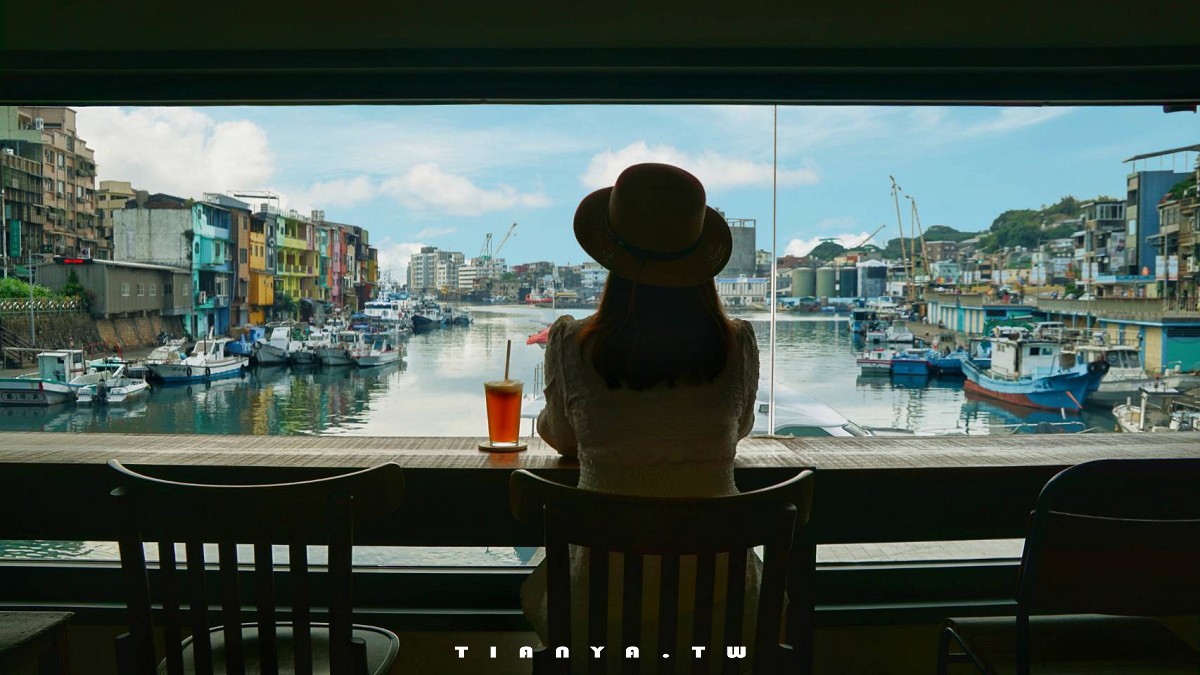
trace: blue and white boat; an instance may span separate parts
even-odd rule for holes
[[[968,351],[960,347],[945,354],[937,354],[930,359],[930,368],[933,373],[937,375],[962,375],[963,371],[963,362],[969,359]]]
[[[148,364],[147,368],[154,378],[168,384],[198,382],[204,382],[240,376],[248,364],[248,358],[228,353],[225,346],[231,341],[225,337],[215,338],[211,337],[196,342],[190,355],[177,363]]]
[[[894,354],[892,361],[891,374],[898,376],[910,375],[925,376],[931,373],[931,360],[936,355],[935,351],[924,348],[913,348]]]
[[[851,311],[851,319],[850,326],[852,333],[856,334],[865,335],[872,324],[879,320],[877,314],[874,310],[856,308]]]
[[[1031,339],[1023,334],[1018,337],[999,337],[991,339],[991,367],[985,369],[969,359],[963,362],[964,389],[968,394],[1007,402],[1015,405],[1040,409],[1080,411],[1091,393],[1097,390],[1108,368],[1107,362],[1087,362],[1072,351],[1064,352],[1062,343],[1046,339]]]
[[[860,368],[863,375],[886,375],[891,373],[893,364],[893,360],[897,353],[894,349],[877,348],[865,350],[857,360],[857,363]]]
[[[243,332],[236,340],[232,340],[226,347],[228,353],[240,356],[250,357],[253,353],[253,349],[256,342],[265,338],[266,332],[265,327],[259,326],[248,325],[243,328]]]

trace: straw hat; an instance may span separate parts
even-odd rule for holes
[[[640,283],[670,287],[695,286],[713,278],[728,262],[732,249],[732,236],[728,225],[719,212],[705,205],[705,191],[699,180],[683,169],[665,164],[645,163],[630,166],[621,173],[613,186],[595,191],[582,200],[575,215],[574,229],[577,240],[586,252],[601,265],[620,277]]]

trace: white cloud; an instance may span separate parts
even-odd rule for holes
[[[479,187],[467,178],[447,172],[436,165],[427,163],[413,166],[403,173],[383,180],[379,187],[381,193],[391,197],[405,207],[416,210],[432,210],[453,215],[475,216],[490,212],[515,208],[540,208],[550,205],[550,199],[542,192],[523,193],[508,185],[501,184],[490,190]]]
[[[436,227],[430,227],[423,229],[416,234],[417,239],[427,240],[453,233],[457,230],[453,227],[444,227],[440,228]]]
[[[375,198],[378,194],[378,188],[365,174],[350,179],[337,179],[314,183],[296,195],[289,195],[285,202],[288,206],[304,212],[310,209],[304,207],[322,208],[333,207],[349,207]]]
[[[863,231],[856,234],[850,228],[857,227],[857,221],[852,217],[822,219],[812,229],[818,233],[809,239],[793,238],[787,244],[784,251],[786,255],[804,256],[823,241],[832,239],[841,245],[848,248],[863,244],[870,233]],[[878,241],[872,241],[878,245],[883,245]]]
[[[376,245],[378,249],[378,261],[381,277],[385,274],[389,275],[392,280],[402,284],[407,283],[407,274],[409,262],[413,254],[419,253],[421,248],[428,244],[407,242],[399,243],[395,242],[391,237],[384,237],[381,242]]]
[[[661,162],[681,167],[697,176],[709,192],[726,188],[749,187],[770,187],[772,183],[772,165],[768,162],[758,162],[726,156],[710,150],[696,153],[690,153],[668,145],[649,146],[645,141],[638,141],[616,151],[609,150],[593,156],[585,173],[580,179],[585,186],[593,190],[612,185],[621,171],[631,165],[644,162]],[[820,180],[814,163],[807,162],[803,168],[795,169],[779,168],[777,185],[784,187],[816,183]]]
[[[130,180],[135,188],[187,197],[198,197],[203,193],[245,188],[259,188],[267,185],[275,171],[274,160],[265,131],[255,123],[245,120],[218,122],[200,110],[184,107],[124,109],[106,107],[79,109],[77,121],[79,134],[95,152],[101,180]]]

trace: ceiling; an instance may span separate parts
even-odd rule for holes
[[[587,102],[591,101],[847,103],[1185,103],[1200,100],[1200,4],[1194,0],[1014,2],[939,0],[915,2],[724,2],[704,0],[598,2],[363,1],[350,4],[213,0],[205,2],[43,0],[4,3],[0,10],[0,95],[6,102],[51,103]]]

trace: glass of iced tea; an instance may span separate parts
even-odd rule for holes
[[[516,449],[520,444],[520,416],[522,404],[523,382],[509,379],[508,380],[484,382],[490,445],[497,449]]]

